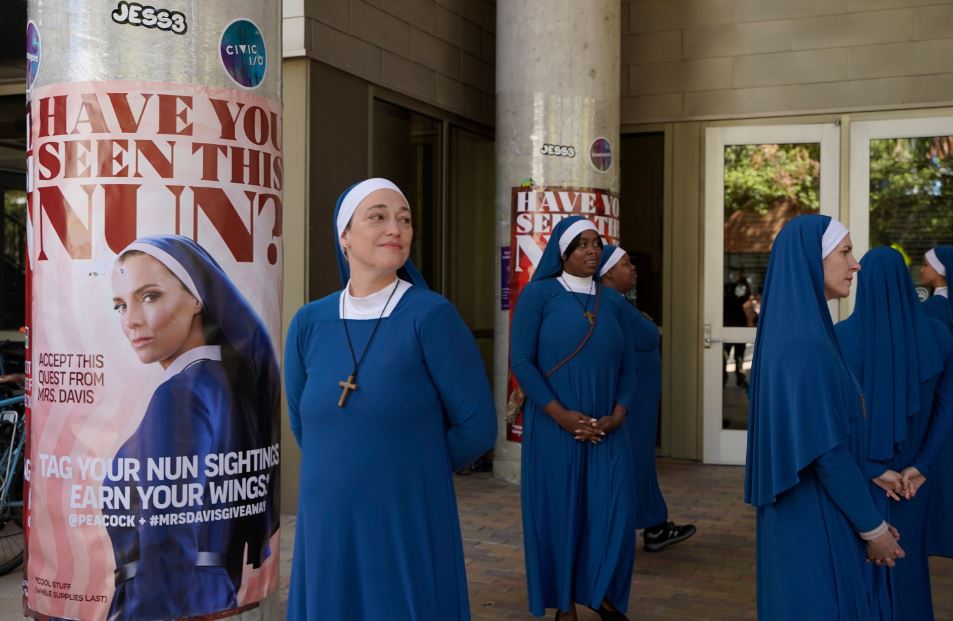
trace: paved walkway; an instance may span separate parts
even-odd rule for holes
[[[673,520],[694,522],[699,528],[695,537],[660,553],[637,553],[630,617],[635,621],[730,621],[754,618],[754,514],[741,500],[743,472],[742,468],[710,466],[671,460],[659,460],[660,480]],[[533,620],[527,611],[524,581],[518,487],[494,480],[485,474],[456,478],[474,621]],[[932,567],[936,621],[953,621],[953,559],[934,559]],[[0,621],[20,619],[20,574],[0,578]],[[282,615],[287,593],[295,518],[286,516],[282,524]],[[581,611],[580,621],[596,621],[598,616],[588,611]]]

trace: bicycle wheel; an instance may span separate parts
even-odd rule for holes
[[[7,575],[22,563],[24,552],[24,534],[22,517],[23,465],[22,437],[13,438],[14,429],[18,437],[23,433],[22,425],[5,425],[0,430],[0,491],[6,486],[7,479],[11,478],[9,489],[5,502],[0,503],[0,575]],[[10,452],[16,450],[21,447],[19,457],[11,462]],[[20,506],[9,506],[14,502],[21,502]]]

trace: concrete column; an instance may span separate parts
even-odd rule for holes
[[[498,257],[507,256],[505,248],[515,244],[511,229],[516,210],[531,216],[518,230],[524,243],[532,239],[541,250],[554,223],[549,216],[558,213],[580,213],[597,221],[611,241],[618,236],[618,151],[620,112],[621,5],[619,0],[502,0],[497,4],[496,195]],[[494,371],[500,430],[495,452],[494,473],[499,478],[516,482],[520,477],[520,444],[507,438],[515,436],[504,421],[504,408],[508,391],[509,311],[497,306]],[[519,243],[509,249],[510,287],[501,275],[500,296],[507,287],[510,302],[514,301],[539,257],[530,246]],[[567,193],[560,196],[556,187]]]
[[[25,603],[29,616],[89,620],[106,618],[117,601],[124,619],[196,616],[247,608],[236,620],[278,618],[278,533],[275,436],[268,423],[279,416],[260,395],[277,395],[277,377],[268,374],[281,355],[282,224],[281,0],[231,0],[227,2],[102,0],[28,0],[27,48],[28,328],[28,368]],[[129,261],[121,271],[115,257],[136,240],[159,235],[182,255],[145,253],[163,279],[166,271],[183,285],[162,290],[192,297],[203,316],[202,349],[180,338],[181,314],[148,325],[154,332],[136,338],[117,313],[160,299],[163,294],[125,293],[112,279],[139,277]],[[198,393],[176,392],[176,408],[164,408],[159,389],[184,367],[187,353],[223,373],[216,383],[235,405],[214,407]],[[195,555],[195,567],[220,567],[233,573],[197,595],[191,570],[143,577],[149,538],[179,564]],[[240,484],[260,475],[258,508],[229,497],[232,517],[208,517],[227,502],[213,499],[212,484],[221,490],[226,477]],[[237,366],[275,381],[253,395],[237,387]],[[195,431],[197,402],[215,411],[209,441]],[[138,434],[147,415],[167,412],[168,434]],[[264,459],[221,472],[215,465],[253,453]],[[211,256],[225,275],[221,276],[206,257],[175,235],[191,238]],[[132,592],[153,598],[144,609],[134,608]],[[254,341],[227,321],[241,317]],[[234,527],[216,541],[205,529],[224,534],[227,521]],[[181,543],[196,531],[196,550]],[[224,312],[222,300],[244,300]],[[155,356],[146,351],[152,341],[163,348]],[[225,352],[224,364],[212,365],[218,350]],[[154,589],[166,577],[169,591]]]

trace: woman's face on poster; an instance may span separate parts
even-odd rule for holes
[[[351,220],[348,228],[341,238],[350,264],[359,263],[363,267],[379,271],[396,271],[405,264],[409,256],[413,235],[411,212],[406,200],[400,193],[389,189],[381,189],[371,193],[359,204]]]
[[[202,344],[201,305],[172,273],[158,261],[149,255],[137,254],[127,257],[114,268],[112,275],[113,301],[115,310],[119,313],[122,330],[141,362],[146,363],[158,362],[165,368],[181,353]]]

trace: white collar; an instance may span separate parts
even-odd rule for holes
[[[933,295],[936,296],[941,296],[947,298],[949,297],[948,287],[939,287],[934,290]]]
[[[193,363],[202,360],[222,361],[221,347],[216,345],[207,345],[194,348],[179,355],[165,370],[165,379],[168,379],[179,373]]]
[[[339,318],[358,320],[384,318],[389,317],[403,296],[412,284],[397,277],[396,292],[394,288],[394,283],[389,284],[376,292],[364,297],[355,297],[350,292],[350,280],[340,295],[339,304]]]
[[[579,293],[594,294],[593,277],[581,277],[575,276],[564,271],[558,278],[561,285],[568,291]]]

